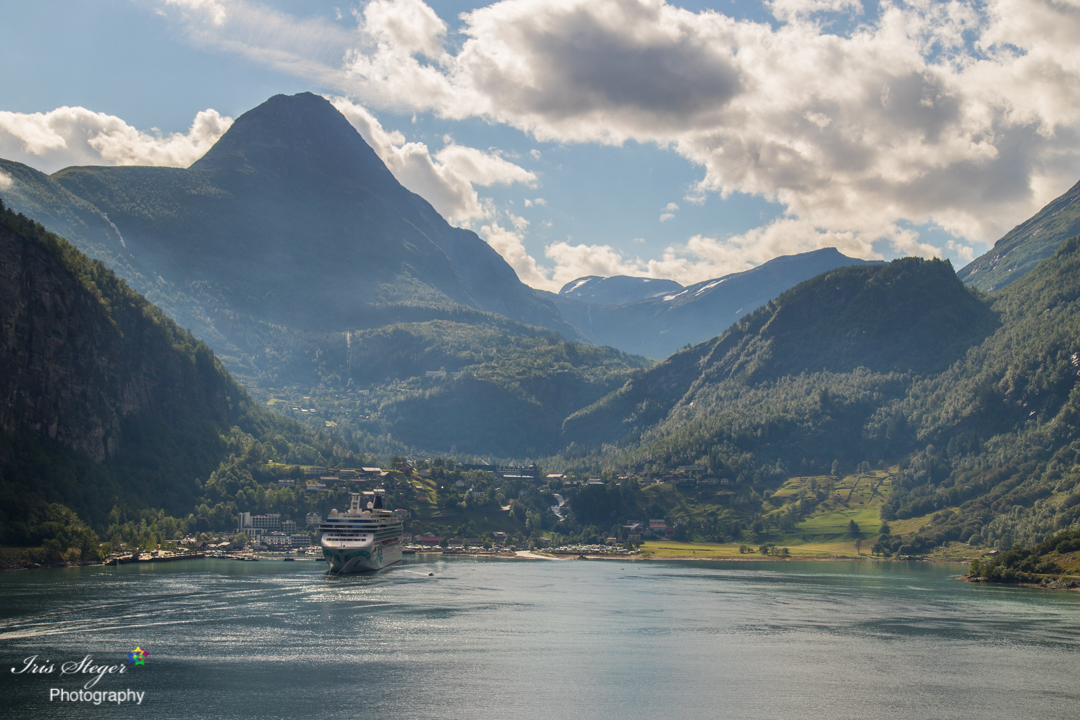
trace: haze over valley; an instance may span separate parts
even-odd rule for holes
[[[353,7],[174,0],[78,11],[50,22],[69,75],[36,66],[16,79],[0,120],[0,198],[3,202],[3,382],[0,543],[52,564],[190,538],[232,538],[241,513],[275,514],[298,527],[340,505],[368,477],[384,478],[389,506],[407,513],[417,534],[511,539],[519,546],[610,543],[628,550],[665,538],[728,551],[963,557],[1048,541],[1080,522],[1075,415],[1080,374],[1075,238],[1080,231],[1080,154],[1076,152],[1074,8],[1040,2],[960,2],[953,5],[777,2],[682,6],[634,0],[592,3],[509,0],[484,6],[377,0]],[[130,59],[134,38],[154,39],[143,64],[92,54],[74,63],[91,26]],[[12,22],[38,28],[42,10],[23,6]],[[30,47],[22,36],[2,51],[9,60]],[[96,71],[110,83],[71,82]]]
[[[1074,522],[1080,511],[1068,469],[1074,448],[1076,300],[1073,190],[1010,235],[959,277],[947,261],[912,258],[868,263],[829,249],[775,259],[751,270],[691,285],[642,277],[580,278],[555,294],[531,288],[475,233],[450,226],[425,200],[403,188],[339,110],[318,95],[274,96],[244,115],[190,168],[70,167],[49,175],[4,159],[8,314],[5,494],[14,499],[5,524],[8,543],[34,539],[54,506],[70,508],[91,528],[123,540],[124,514],[163,510],[175,528],[223,530],[247,504],[297,515],[328,503],[347,483],[323,496],[273,488],[308,465],[356,466],[394,461],[405,486],[418,467],[490,464],[541,466],[550,478],[516,491],[477,475],[471,492],[399,493],[392,502],[436,525],[456,504],[473,525],[495,524],[529,537],[594,537],[647,516],[681,517],[681,537],[808,542],[850,539],[851,532],[799,533],[818,516],[851,513],[822,502],[821,488],[863,475],[875,490],[863,503],[878,524],[899,523],[910,531],[878,534],[875,551],[910,555],[963,542],[970,546],[1034,542]],[[174,341],[132,344],[124,313],[144,316]],[[29,486],[18,468],[56,452],[71,459],[47,467]],[[1005,263],[1011,272],[985,294],[976,287]],[[81,295],[79,309],[50,309],[49,298]],[[30,342],[34,337],[71,337],[59,345]],[[784,491],[811,477],[816,490]],[[576,478],[603,480],[575,492]],[[553,492],[570,502],[556,513]],[[209,391],[206,405],[189,401]]]

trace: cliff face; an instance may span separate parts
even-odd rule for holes
[[[54,440],[81,451],[100,463],[115,456],[125,448],[124,426],[206,434],[234,422],[231,398],[246,403],[246,395],[234,384],[206,346],[194,340],[98,262],[88,260],[67,243],[0,205],[0,429],[9,435],[25,433]]]

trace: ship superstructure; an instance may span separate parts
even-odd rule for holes
[[[400,560],[402,556],[402,543],[403,521],[398,515],[383,508],[382,490],[351,494],[350,509],[342,514],[334,509],[319,527],[321,535],[320,543],[331,574],[363,572],[377,570]]]

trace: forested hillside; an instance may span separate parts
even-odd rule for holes
[[[898,464],[880,518],[911,528],[909,532],[883,536],[878,547],[887,552],[920,552],[949,541],[1008,545],[1039,540],[1080,520],[1080,426],[1077,413],[1080,400],[1080,238],[1073,238],[1030,273],[992,298],[963,289],[946,262],[904,259],[884,267],[842,268],[804,283],[746,318],[721,337],[677,354],[565,422],[566,440],[578,443],[562,456],[567,467],[606,466],[618,471],[657,472],[692,463],[734,480],[734,498],[757,493],[767,498],[792,476],[830,475]],[[781,506],[794,514],[814,504],[743,504],[742,521]]]
[[[229,457],[234,464],[245,448],[257,447],[258,457],[246,457],[245,468],[286,454],[294,462],[364,461],[364,456],[351,453],[349,439],[322,437],[260,407],[231,379],[209,348],[173,323],[102,264],[89,259],[38,224],[0,205],[0,449],[0,544],[39,542],[65,526],[80,527],[80,519],[100,528],[111,519],[154,507],[180,517],[192,516],[202,492],[202,485]],[[228,524],[236,507],[219,507],[217,521]]]
[[[640,438],[646,448],[672,447],[654,461],[679,464],[698,461],[701,448],[722,446],[736,435],[766,433],[784,452],[769,459],[797,466],[805,459],[825,468],[836,458],[870,459],[852,438],[830,430],[823,436],[837,436],[826,444],[801,434],[844,419],[858,425],[886,399],[904,393],[905,384],[918,375],[940,370],[995,328],[996,320],[984,303],[964,288],[946,262],[906,258],[886,265],[837,268],[797,286],[743,319],[719,337],[676,354],[595,405],[569,418],[565,425],[566,440],[584,443],[612,442],[624,437]],[[700,436],[692,449],[671,436]],[[644,457],[651,457],[652,450],[637,450]],[[809,455],[795,449],[805,443]],[[730,431],[720,427],[733,422]]]
[[[991,308],[1001,319],[1001,328],[943,373],[916,384],[889,419],[914,430],[914,451],[886,508],[893,517],[902,518],[940,511],[924,534],[928,537],[967,540],[975,535],[987,542],[1035,542],[1080,520],[1080,300],[1080,238],[1073,237],[1028,274],[995,296]]]

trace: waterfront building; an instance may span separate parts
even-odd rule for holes
[[[260,535],[267,532],[276,532],[281,530],[281,523],[280,514],[273,514],[253,515],[249,512],[242,512],[238,514],[238,531],[247,533],[249,536],[256,535]]]

